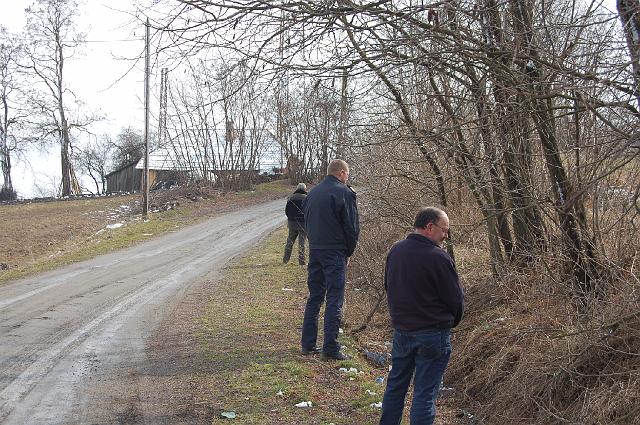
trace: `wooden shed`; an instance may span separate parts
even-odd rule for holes
[[[107,193],[126,192],[133,192],[141,190],[142,174],[142,170],[136,169],[137,160],[110,173],[105,176],[107,184]]]

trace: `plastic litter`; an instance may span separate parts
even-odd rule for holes
[[[379,384],[383,384],[384,382],[384,377],[377,377],[375,380],[376,383]]]
[[[370,407],[374,408],[378,408],[378,409],[382,408],[382,402],[378,402],[376,403],[372,403],[371,402]]]
[[[312,402],[310,401],[302,401],[304,402],[297,403],[295,406],[295,407],[302,408],[308,408],[312,407]]]
[[[387,353],[383,353],[375,352],[367,350],[364,350],[365,357],[369,360],[380,366],[383,366],[390,362],[391,358],[391,355]]]
[[[222,412],[221,415],[223,418],[230,419],[235,419],[236,417],[236,413],[232,411],[227,411],[229,412]]]

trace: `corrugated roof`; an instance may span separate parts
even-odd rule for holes
[[[239,151],[241,144],[237,141],[232,142],[229,147],[226,142],[224,130],[215,130],[216,140],[206,149],[202,146],[188,146],[176,140],[170,145],[156,149],[149,153],[149,169],[153,170],[174,171],[191,171],[205,168],[209,170],[218,170],[222,168],[217,164],[242,163],[251,163],[251,152],[240,154]],[[271,173],[274,168],[281,168],[281,146],[268,131],[254,132],[246,130],[245,135],[245,140],[257,139],[253,143],[259,145],[256,161],[257,171]],[[144,169],[144,157],[136,164],[136,169]],[[226,165],[223,169],[230,169]],[[234,167],[239,170],[243,167]]]

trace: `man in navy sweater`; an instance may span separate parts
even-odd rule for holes
[[[432,424],[435,417],[435,403],[443,376],[451,353],[450,330],[460,322],[463,314],[463,293],[453,261],[441,246],[448,236],[449,220],[445,212],[432,206],[418,211],[414,223],[415,231],[405,239],[394,244],[387,255],[385,270],[385,283],[391,320],[394,331],[392,354],[392,366],[383,400],[381,425],[397,425],[401,421],[405,397],[412,378],[414,376],[414,392],[410,416],[411,425]]]
[[[307,282],[309,293],[304,315],[301,344],[302,354],[313,354],[321,351],[316,345],[318,330],[318,317],[321,306],[326,297],[326,305],[324,319],[324,338],[321,356],[322,360],[342,360],[348,358],[341,350],[337,341],[342,314],[347,264],[355,249],[359,234],[359,222],[355,192],[345,184],[349,177],[349,168],[346,162],[337,158],[329,163],[326,178],[309,192],[304,206],[305,226],[308,237],[310,250]]]

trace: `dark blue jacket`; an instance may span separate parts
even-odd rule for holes
[[[285,213],[289,221],[293,221],[299,223],[304,223],[304,204],[307,196],[307,192],[303,190],[296,190],[288,199],[285,208]]]
[[[433,328],[453,328],[460,322],[463,314],[463,293],[453,261],[445,251],[428,238],[416,233],[410,233],[407,238],[394,244],[388,253],[385,268],[385,283],[392,325],[397,330],[411,331]]]
[[[355,249],[359,235],[359,220],[356,202],[356,193],[331,174],[309,192],[305,204],[304,212],[305,218],[305,226],[309,243],[310,249],[331,249],[344,250],[347,257],[352,255]]]

